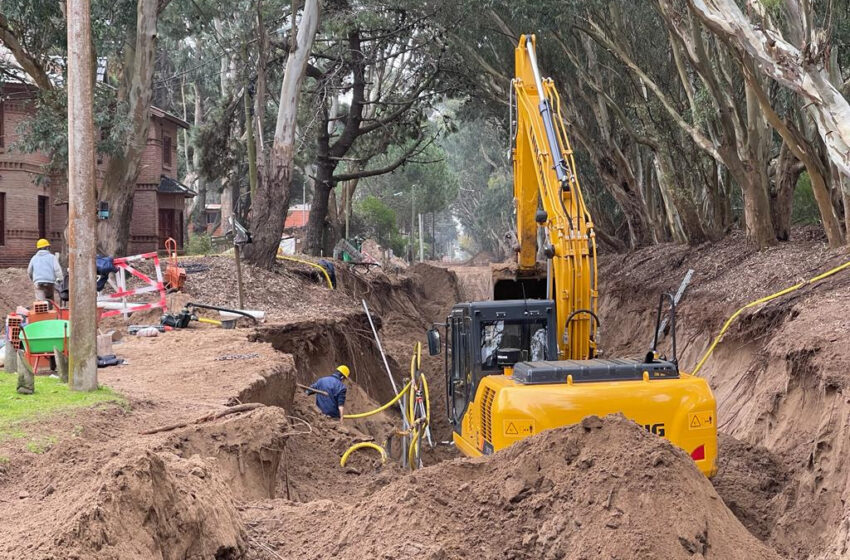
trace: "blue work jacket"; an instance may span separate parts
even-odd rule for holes
[[[344,376],[337,371],[332,374],[321,378],[311,385],[311,388],[327,392],[328,396],[316,394],[316,405],[326,415],[333,418],[339,418],[339,412],[338,408],[344,405],[346,398],[347,387],[342,380]]]

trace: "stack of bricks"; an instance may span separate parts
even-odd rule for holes
[[[6,330],[8,339],[15,349],[21,349],[21,344],[20,335],[21,331],[22,319],[19,315],[13,313],[6,316]]]

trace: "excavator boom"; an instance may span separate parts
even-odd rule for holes
[[[515,99],[515,129],[513,153],[514,181],[514,196],[516,205],[518,258],[516,269],[494,271],[493,286],[493,299],[534,298],[554,299],[557,311],[559,359],[585,359],[595,356],[598,323],[595,319],[597,307],[596,247],[592,221],[584,202],[571,147],[563,123],[559,97],[551,79],[541,78],[536,59],[535,48],[536,41],[534,35],[522,35],[515,51],[516,74],[513,84]],[[543,252],[545,266],[538,265],[538,252]]]

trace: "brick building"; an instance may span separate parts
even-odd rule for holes
[[[5,83],[0,90],[0,267],[25,266],[34,252],[36,240],[43,237],[50,240],[55,249],[64,252],[64,233],[67,220],[67,182],[64,177],[46,177],[42,168],[50,159],[43,153],[23,153],[10,149],[19,138],[19,127],[33,112],[34,88],[25,84]],[[163,248],[164,241],[169,237],[174,237],[182,248],[185,219],[184,213],[185,199],[195,194],[177,181],[177,140],[179,128],[188,128],[188,123],[153,106],[146,148],[141,161],[134,198],[129,253],[134,254]],[[97,182],[102,181],[108,158],[97,157]]]

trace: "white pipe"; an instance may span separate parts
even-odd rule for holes
[[[362,304],[365,311],[378,348],[380,353],[393,389],[394,395],[398,395],[398,389],[392,374],[378,334],[373,322],[368,306],[365,299],[362,299]],[[399,405],[403,420],[403,429],[407,430],[410,425],[406,413],[406,408],[402,402],[399,402]]]

